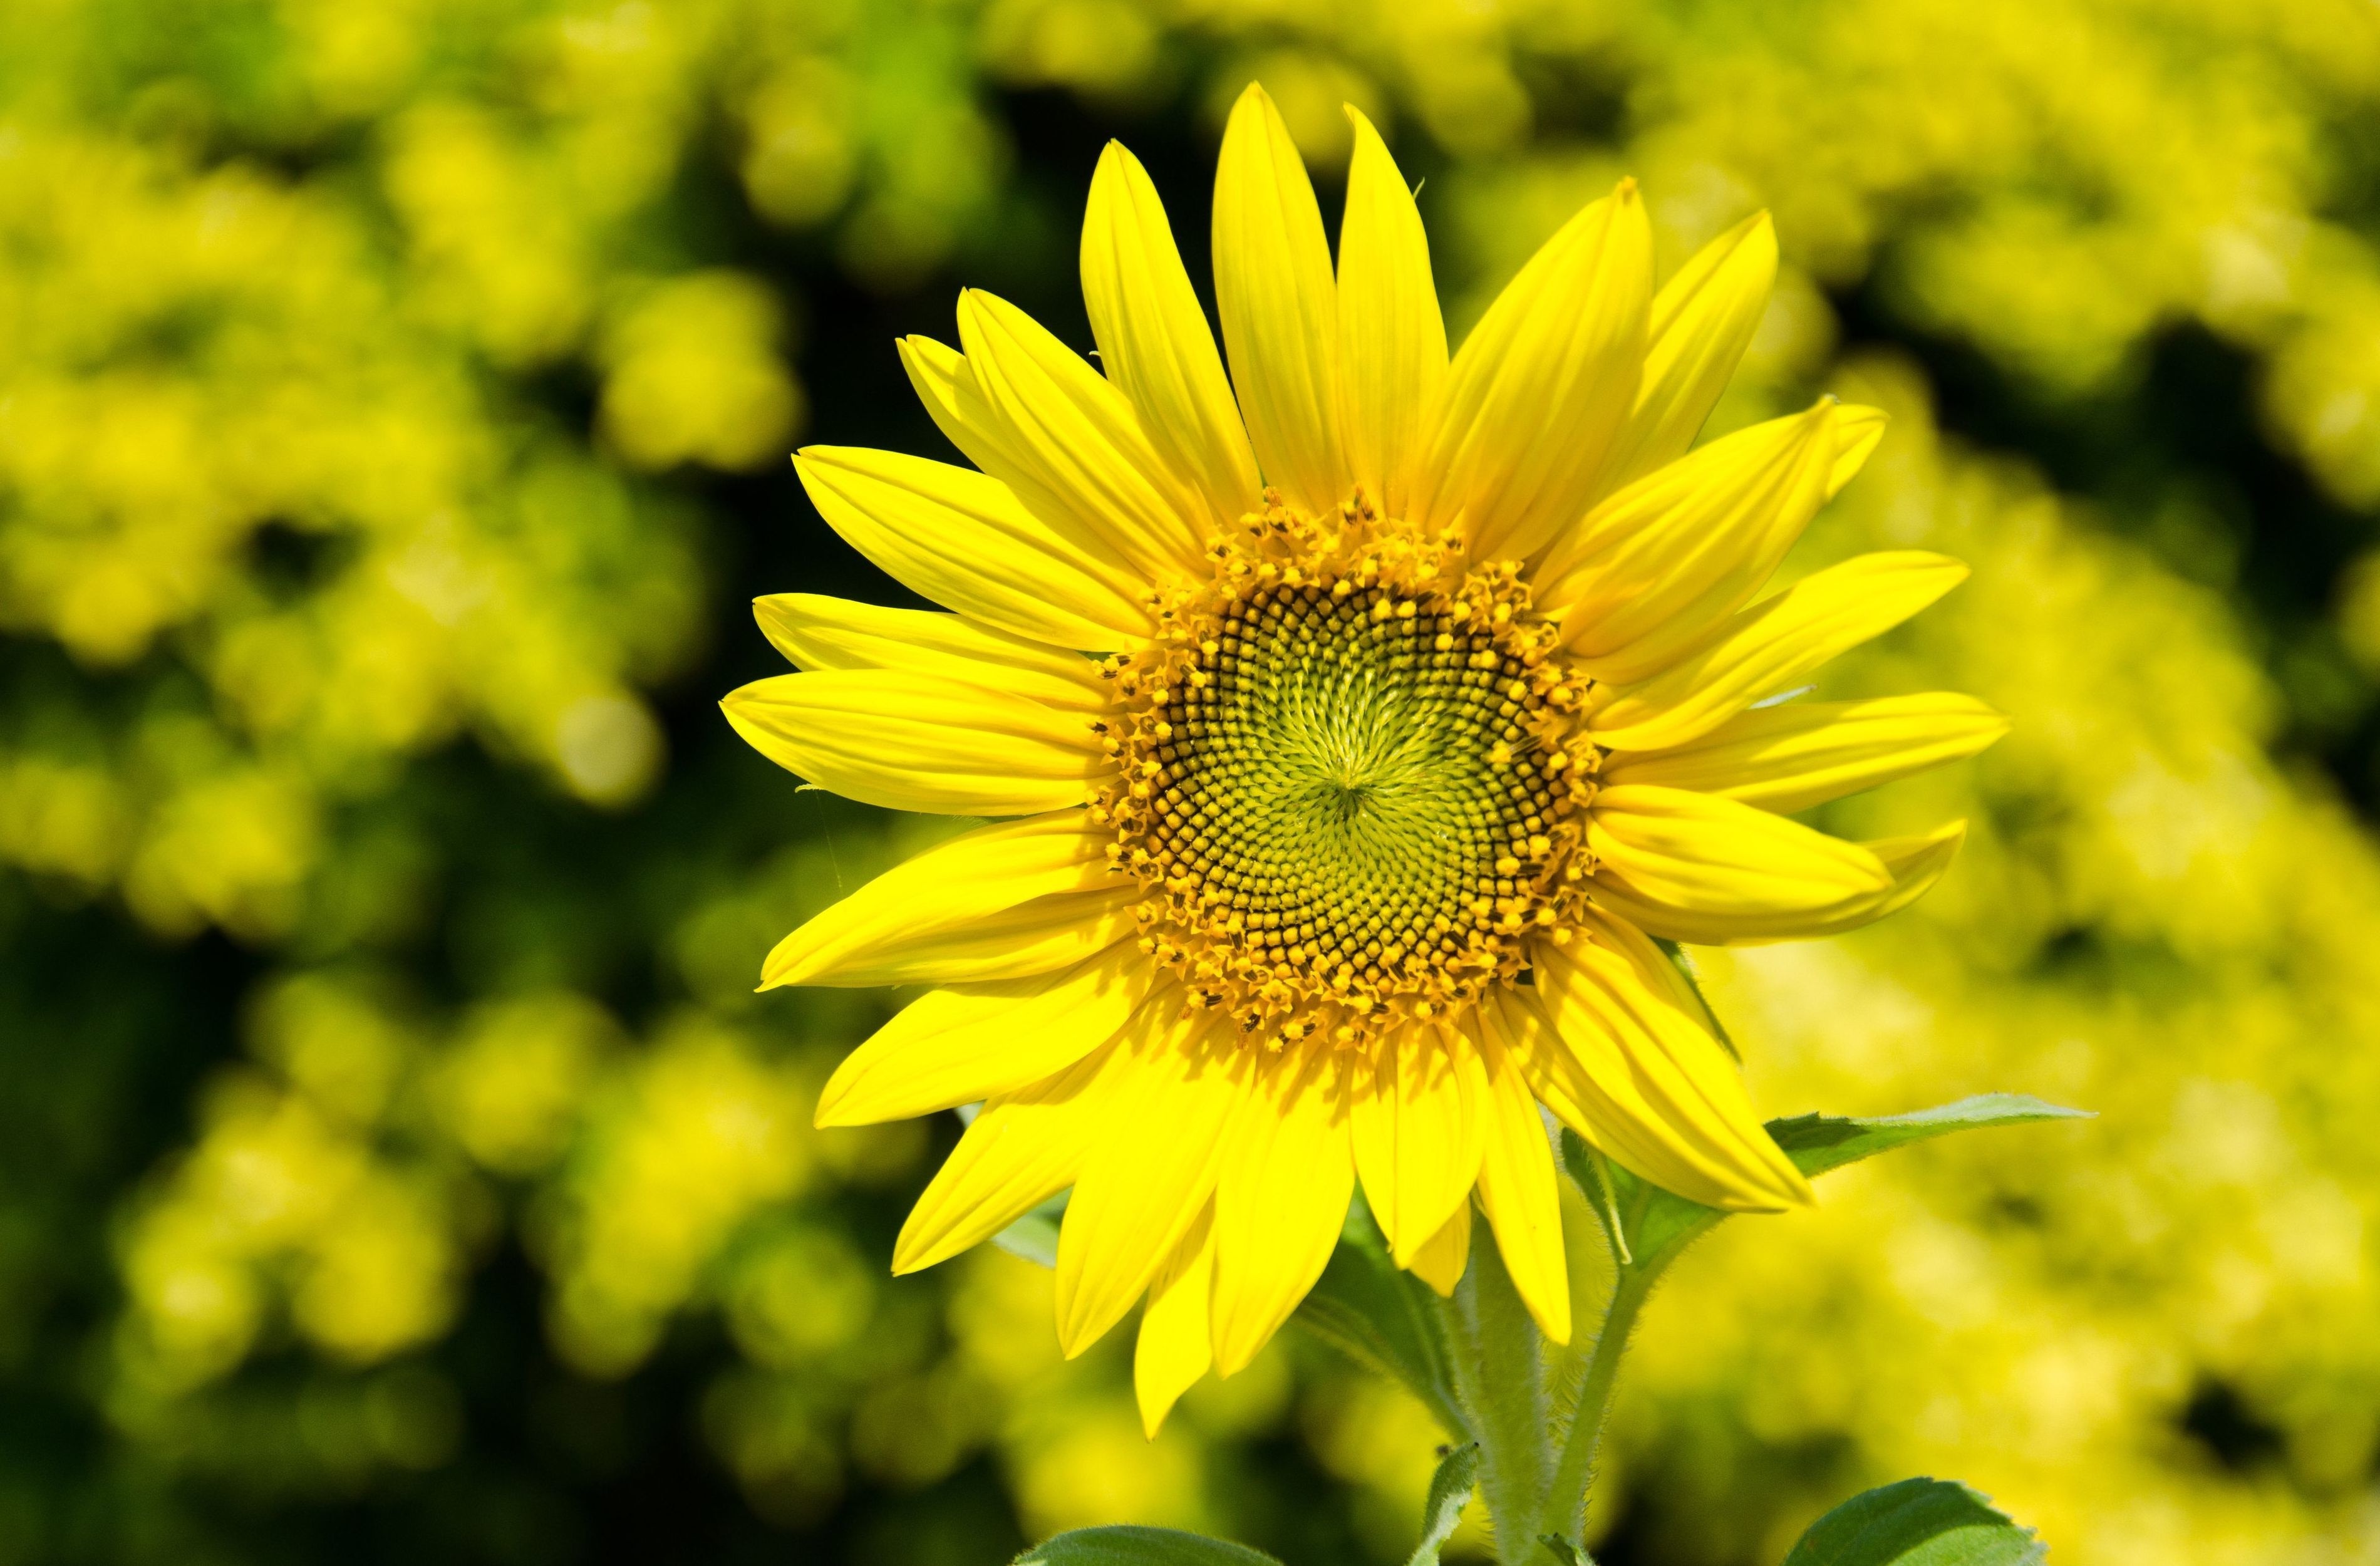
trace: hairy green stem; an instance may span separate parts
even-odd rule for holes
[[[1583,1536],[1586,1504],[1620,1365],[1641,1307],[1651,1293],[1661,1269],[1622,1265],[1617,1269],[1613,1290],[1581,1384],[1572,1419],[1548,1491],[1540,1533],[1554,1533],[1574,1541]]]
[[[1489,1511],[1501,1560],[1512,1566],[1527,1559],[1535,1544],[1548,1492],[1550,1417],[1538,1331],[1511,1280],[1485,1224],[1477,1227],[1469,1266],[1452,1298],[1441,1305],[1451,1343],[1457,1390],[1481,1447],[1480,1491]]]

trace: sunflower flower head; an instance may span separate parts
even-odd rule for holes
[[[896,1243],[896,1269],[944,1260],[1070,1187],[1055,1280],[1060,1338],[1076,1354],[1143,1303],[1135,1378],[1149,1430],[1200,1375],[1245,1366],[1317,1281],[1359,1183],[1396,1259],[1445,1293],[1467,1262],[1475,1200],[1525,1303],[1550,1338],[1571,1334],[1555,1171],[1539,1106],[1633,1171],[1712,1207],[1768,1211],[1809,1201],[1806,1184],[1765,1132],[1714,1023],[1659,941],[1718,944],[1828,935],[1878,918],[1920,895],[1946,868],[1962,829],[1860,845],[1820,834],[1791,813],[1988,746],[2003,721],[1958,695],[1776,704],[1825,662],[1922,610],[1964,576],[1957,562],[1914,552],[1862,556],[1759,597],[1788,548],[1878,441],[1882,415],[1833,401],[1694,446],[1766,306],[1777,256],[1765,215],[1724,234],[1656,290],[1648,221],[1632,182],[1585,209],[1538,250],[1451,358],[1417,210],[1384,144],[1359,114],[1335,266],[1307,175],[1270,101],[1252,87],[1232,115],[1217,177],[1213,232],[1220,352],[1140,164],[1111,144],[1093,179],[1081,261],[1099,369],[997,297],[963,294],[956,348],[918,336],[899,346],[920,398],[971,468],[874,450],[808,448],[795,463],[821,516],[865,556],[948,613],[888,610],[797,594],[760,601],[762,627],[802,670],[733,693],[727,716],[763,753],[826,788],[890,807],[998,819],[893,869],[791,934],[767,959],[763,984],[935,985],[848,1057],[820,1098],[820,1124],[854,1124],[983,1104]]]

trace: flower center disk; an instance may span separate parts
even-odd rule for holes
[[[1113,857],[1151,889],[1141,909],[1145,946],[1184,977],[1196,1004],[1229,1007],[1245,1030],[1278,1044],[1326,1027],[1342,1043],[1367,1039],[1396,1017],[1438,1017],[1520,969],[1520,935],[1560,919],[1559,904],[1577,898],[1575,809],[1587,794],[1561,745],[1577,691],[1566,682],[1510,572],[1474,574],[1439,585],[1440,554],[1407,549],[1401,562],[1361,552],[1342,569],[1229,558],[1214,588],[1178,614],[1178,640],[1151,658],[1121,667],[1120,780],[1100,806],[1119,830]]]

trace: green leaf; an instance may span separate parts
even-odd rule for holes
[[[1863,1493],[1828,1512],[1809,1529],[1786,1558],[1785,1566],[2030,1566],[2046,1559],[2046,1548],[2035,1536],[1990,1506],[1986,1499],[1963,1485],[1921,1477],[1910,1479]]]
[[[1374,1220],[1359,1198],[1352,1207],[1342,1237],[1319,1281],[1300,1305],[1293,1319],[1366,1367],[1403,1384],[1421,1399],[1450,1435],[1464,1440],[1472,1435],[1455,1390],[1447,1343],[1427,1284],[1394,1265]]]
[[[2090,1111],[2069,1109],[2023,1095],[1989,1094],[1912,1113],[1884,1117],[1835,1117],[1813,1114],[1768,1122],[1767,1129],[1799,1170],[1812,1177],[1890,1149],[1955,1132],[2046,1121],[2095,1118]],[[1658,1270],[1726,1215],[1652,1184],[1596,1152],[1565,1128],[1561,1142],[1565,1166],[1588,1197],[1621,1267]]]
[[[1840,1118],[1814,1114],[1769,1122],[1767,1129],[1799,1169],[1806,1175],[1815,1175],[1893,1148],[1962,1130],[1988,1128],[2050,1120],[2095,1118],[2091,1112],[2057,1106],[2025,1095],[1988,1094],[1908,1114],[1872,1118]]]
[[[1141,1526],[1120,1525],[1082,1529],[1061,1534],[1016,1556],[1014,1566],[1281,1566],[1274,1558],[1239,1544],[1181,1531]]]
[[[1408,1566],[1439,1566],[1440,1550],[1456,1530],[1475,1484],[1482,1453],[1476,1441],[1456,1446],[1447,1451],[1433,1477],[1426,1502],[1422,1538],[1408,1560]]]
[[[1061,1192],[995,1234],[991,1244],[1013,1255],[1049,1269],[1055,1267],[1061,1222],[1071,1192]]]
[[[1592,1560],[1577,1546],[1558,1535],[1548,1534],[1540,1536],[1539,1541],[1547,1552],[1563,1566],[1594,1566]]]

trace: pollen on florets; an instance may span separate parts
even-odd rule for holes
[[[1227,1010],[1246,1035],[1275,1046],[1319,1034],[1354,1046],[1404,1020],[1444,1019],[1523,970],[1528,938],[1566,934],[1585,902],[1584,807],[1593,796],[1597,752],[1576,731],[1588,681],[1567,665],[1551,628],[1532,615],[1517,563],[1466,564],[1458,534],[1427,538],[1378,516],[1361,496],[1322,519],[1293,513],[1269,492],[1267,507],[1212,547],[1213,577],[1157,604],[1161,633],[1148,650],[1106,662],[1117,696],[1099,737],[1119,766],[1092,815],[1114,830],[1111,863],[1148,889],[1139,911],[1142,947],[1181,977],[1196,1005]]]

